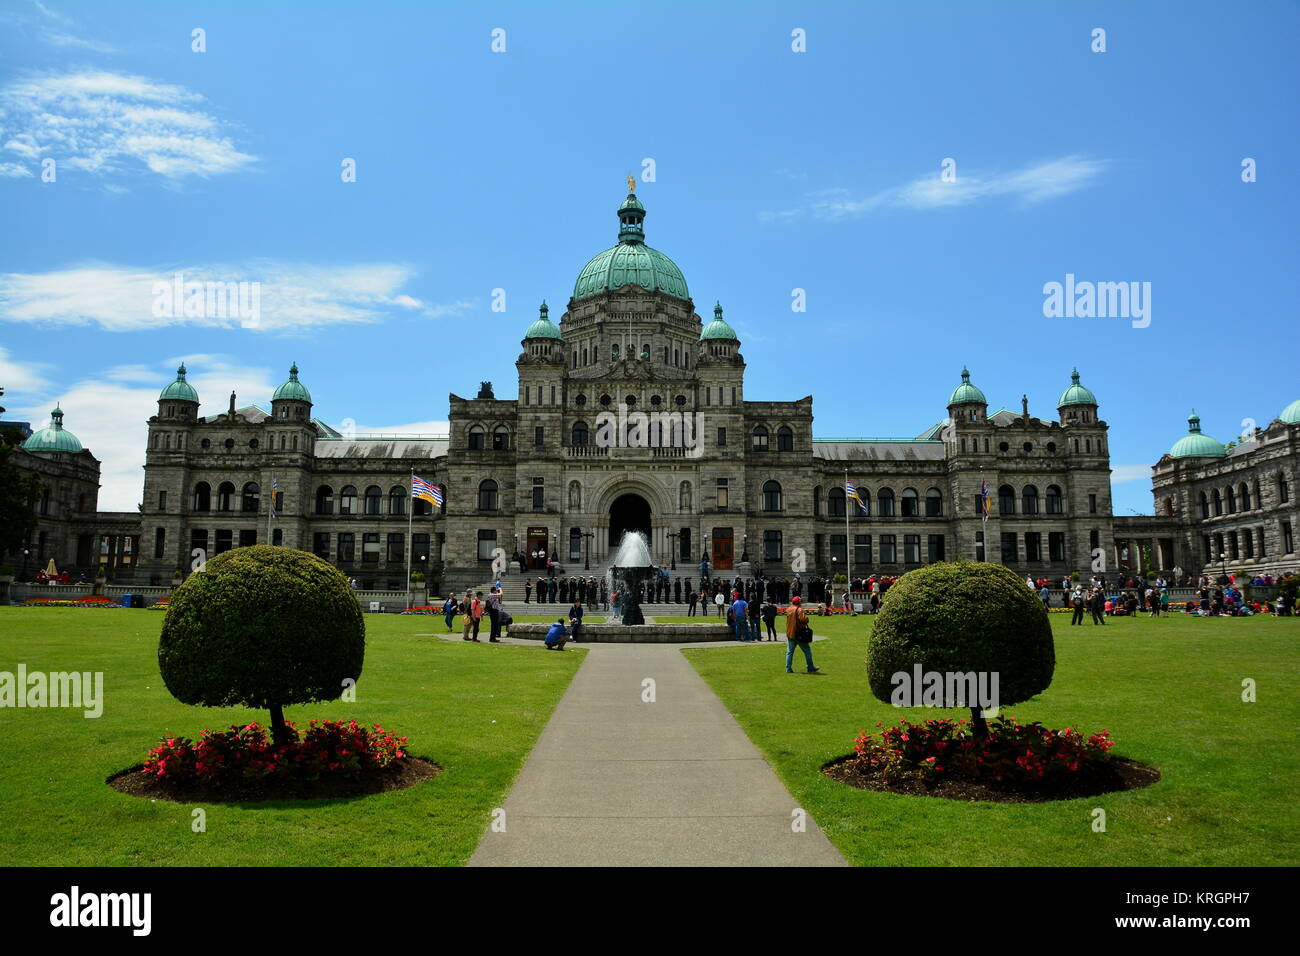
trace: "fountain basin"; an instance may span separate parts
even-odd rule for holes
[[[682,643],[728,641],[734,640],[734,631],[724,623],[694,624],[652,624],[630,625],[599,623],[584,623],[581,637],[577,644],[592,643]],[[520,623],[509,625],[506,631],[507,636],[516,638],[542,641],[551,625],[543,623]]]

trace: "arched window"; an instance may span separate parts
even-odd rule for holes
[[[999,513],[1003,515],[1011,515],[1015,514],[1015,493],[1013,488],[1008,485],[1003,485],[998,488],[999,508]]]
[[[783,509],[782,498],[782,489],[780,483],[774,480],[769,480],[762,486],[762,494],[763,510],[767,512],[778,512]]]
[[[821,486],[815,486],[813,493],[813,512],[815,518],[821,518],[821,506],[822,490]]]
[[[408,492],[405,487],[399,486],[395,486],[390,489],[389,498],[389,514],[394,515],[406,515],[406,500]]]
[[[1208,495],[1203,491],[1200,496],[1201,506],[1201,513],[1203,518],[1209,518],[1211,515],[1210,505]]]
[[[575,511],[581,510],[582,491],[580,482],[575,480],[570,482],[569,487],[569,493],[568,497],[570,510]]]
[[[1046,514],[1063,514],[1062,499],[1062,495],[1060,487],[1053,484],[1048,486],[1046,490]]]
[[[692,486],[689,481],[681,481],[679,488],[679,512],[684,513],[691,513],[693,509],[693,501]]]
[[[792,429],[787,426],[781,426],[777,432],[777,450],[780,452],[789,452],[794,450],[793,447],[794,442]]]
[[[616,343],[611,346],[611,359],[617,361],[620,356],[620,345]]]
[[[233,511],[233,499],[235,492],[235,486],[230,482],[222,482],[218,489],[217,511]]]
[[[751,445],[752,450],[762,452],[768,451],[769,435],[768,431],[765,426],[759,425],[753,431]]]
[[[911,488],[905,488],[901,496],[902,517],[915,517],[919,516],[918,502],[919,503],[918,495],[915,489]]]
[[[926,493],[925,515],[928,517],[936,517],[943,515],[943,497],[941,491],[936,488],[929,488]]]
[[[496,481],[489,479],[485,479],[480,484],[478,490],[478,511],[496,511],[498,507],[498,487]]]
[[[1242,482],[1239,489],[1239,497],[1240,507],[1242,511],[1247,511],[1251,510],[1251,496],[1249,487],[1246,482]]]
[[[1263,504],[1260,492],[1259,480],[1255,479],[1253,482],[1253,494],[1252,499],[1256,508],[1262,508]]]
[[[1026,515],[1034,515],[1038,514],[1039,508],[1039,499],[1038,490],[1035,485],[1030,484],[1025,486],[1022,492],[1022,513]]]
[[[198,482],[195,486],[194,490],[193,505],[193,511],[198,512],[207,512],[211,510],[211,492],[210,485],[206,482]]]
[[[1237,512],[1237,501],[1235,489],[1231,485],[1226,489],[1227,493],[1226,497],[1227,507],[1227,512],[1230,514]]]
[[[845,495],[845,489],[837,485],[829,490],[827,497],[827,513],[828,517],[844,517],[846,512],[845,509],[846,502]]]
[[[325,515],[332,514],[334,501],[332,487],[328,485],[323,485],[318,488],[315,499],[315,510],[317,514]]]
[[[340,493],[339,510],[339,515],[354,515],[358,513],[357,508],[357,490],[355,486],[349,485],[342,488]]]
[[[468,448],[471,450],[484,450],[486,446],[485,443],[485,431],[480,425],[472,425],[468,432]]]
[[[891,517],[895,515],[895,501],[892,489],[886,488],[881,488],[877,495],[878,509],[878,513],[880,517]]]
[[[1221,495],[1219,490],[1217,488],[1212,491],[1213,511],[1215,516],[1219,516],[1223,514],[1223,504]]]
[[[241,508],[242,512],[250,512],[255,513],[258,511],[260,502],[260,487],[257,483],[249,482],[244,485],[242,493]]]
[[[367,486],[365,493],[365,515],[378,515],[382,513],[382,491],[378,485]]]
[[[589,441],[589,433],[587,424],[583,421],[577,421],[572,428],[572,445],[579,446],[587,445]]]
[[[499,425],[494,428],[492,439],[492,449],[495,451],[504,451],[509,449],[509,430],[503,425]]]

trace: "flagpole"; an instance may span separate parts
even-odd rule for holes
[[[412,536],[414,504],[413,481],[414,475],[412,470],[411,475],[412,480],[411,495],[408,501],[408,531],[406,543],[406,552],[407,556],[406,567],[406,606],[409,611],[411,604],[411,563],[413,547],[413,540]]]
[[[848,484],[848,474],[846,467],[845,472],[845,486],[846,490],[845,501],[846,553],[846,593],[850,603],[852,598],[851,589],[851,584],[852,580],[851,573],[851,546],[849,524],[849,511],[847,490]]]
[[[268,511],[268,522],[267,545],[271,544],[273,540],[273,523],[275,507],[275,498],[276,480],[273,472],[270,497]]]

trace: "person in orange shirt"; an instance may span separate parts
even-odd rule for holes
[[[808,625],[808,612],[800,606],[801,598],[797,596],[792,599],[791,605],[786,612],[786,630],[787,642],[786,673],[793,673],[792,665],[794,652],[796,645],[801,649],[806,661],[808,674],[818,672],[819,668],[814,665],[811,650],[812,635]]]

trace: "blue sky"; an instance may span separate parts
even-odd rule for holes
[[[583,263],[614,241],[625,176],[652,158],[656,181],[640,183],[648,241],[680,264],[703,316],[718,298],[741,335],[750,399],[814,398],[817,437],[914,436],[939,419],[964,362],[996,411],[1029,395],[1031,412],[1050,418],[1076,364],[1110,425],[1116,514],[1150,511],[1149,466],[1183,434],[1193,405],[1207,432],[1227,442],[1249,418],[1264,425],[1300,394],[1293,358],[1298,256],[1296,153],[1296,4],[760,4],[80,3],[9,0],[0,11],[0,376],[9,417],[43,421],[59,399],[68,425],[105,463],[101,508],[133,509],[140,493],[146,417],[182,357],[209,413],[223,409],[230,391],[264,405],[295,359],[323,420],[369,431],[442,431],[449,392],[472,396],[482,378],[512,398],[519,338],[544,298],[558,320]],[[154,316],[150,287],[173,274],[262,282],[262,316],[258,324]],[[1082,281],[1151,283],[1151,323],[1142,329],[1126,318],[1045,318],[1043,286],[1070,273]],[[956,183],[938,183],[944,158],[956,160]],[[340,181],[342,159],[356,159],[357,182]],[[807,312],[791,312],[792,289],[806,289]],[[1242,183],[1243,158],[1257,161],[1257,182]],[[191,51],[193,28],[206,31],[206,53]],[[1106,30],[1106,53],[1091,51],[1093,29]],[[57,181],[42,182],[42,160],[55,158]],[[506,290],[506,312],[492,312],[493,289]],[[793,29],[806,31],[806,52],[791,51]],[[505,53],[491,51],[495,28],[505,30]]]

